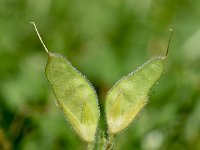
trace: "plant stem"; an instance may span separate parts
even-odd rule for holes
[[[114,135],[109,135],[108,138],[106,148],[105,150],[112,150],[113,149]]]
[[[87,143],[87,150],[93,150],[93,145],[94,147],[93,143]]]

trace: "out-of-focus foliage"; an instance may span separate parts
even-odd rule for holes
[[[47,58],[46,54],[36,35],[32,25],[28,23],[34,21],[38,26],[40,32],[49,50],[53,52],[60,52],[67,56],[74,66],[84,74],[85,74],[95,87],[98,93],[101,106],[104,106],[104,98],[107,91],[118,79],[132,71],[152,56],[165,53],[169,33],[167,29],[172,28],[175,30],[168,58],[166,71],[160,82],[151,93],[151,98],[144,110],[132,125],[116,139],[116,149],[155,150],[196,150],[200,149],[200,56],[200,0],[86,0],[0,0],[0,149],[5,150],[45,150],[84,149],[84,145],[73,132],[58,109],[55,105],[55,98],[45,77],[44,70]],[[106,128],[101,122],[100,127]],[[103,115],[101,119],[105,119]]]

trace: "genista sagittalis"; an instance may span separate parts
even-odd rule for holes
[[[46,47],[39,34],[35,24],[31,22],[34,26],[38,36],[45,49],[48,56],[48,61],[45,70],[46,76],[53,90],[57,100],[58,105],[63,112],[66,118],[73,128],[79,137],[86,142],[90,143],[94,142],[98,124],[99,116],[99,111],[97,99],[97,96],[94,89],[85,77],[79,72],[67,61],[65,57],[59,54],[51,53]]]
[[[86,78],[79,72],[67,61],[65,57],[59,54],[51,53],[46,47],[37,29],[35,24],[31,22],[34,26],[38,36],[48,55],[48,61],[45,70],[46,76],[53,90],[57,100],[58,105],[63,112],[66,118],[80,138],[85,141],[88,145],[87,149],[92,149],[94,148],[93,144],[95,143],[95,135],[97,131],[99,117],[100,115],[99,111],[98,104],[97,96],[94,89]],[[113,139],[115,135],[121,132],[128,127],[147,102],[149,98],[149,93],[153,86],[158,82],[164,71],[165,67],[166,60],[173,31],[174,30],[170,29],[171,32],[170,37],[168,42],[166,54],[162,56],[157,56],[151,59],[142,65],[137,69],[121,79],[109,90],[106,96],[105,101],[105,109],[107,125],[108,126],[107,130],[108,136],[106,140],[105,137],[102,137],[102,141],[107,141],[102,143],[100,149],[113,149]]]
[[[165,67],[166,58],[168,54],[170,40],[171,40],[172,33],[172,29],[170,29],[171,32],[166,53],[164,56],[157,56],[149,60],[133,72],[119,80],[108,92],[106,98],[106,114],[109,134],[113,135],[118,133],[128,127],[130,123],[131,123],[138,113],[144,106],[147,102],[148,100],[148,96],[149,92],[156,83],[157,83],[164,71]]]

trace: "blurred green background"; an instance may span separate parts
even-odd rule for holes
[[[67,149],[76,150],[81,150],[86,147],[75,134],[55,104],[55,98],[45,77],[44,69],[47,60],[47,56],[34,30],[33,25],[29,24],[32,20],[37,24],[39,31],[49,50],[48,51],[61,53],[67,56],[68,60],[89,79],[97,91],[101,106],[103,106],[105,95],[109,88],[124,75],[128,74],[153,56],[164,54],[166,51],[167,42],[169,37],[169,28],[173,28],[175,32],[171,44],[165,73],[159,83],[150,94],[151,98],[147,105],[134,122],[128,129],[117,137],[115,144],[115,149],[120,150],[200,150],[200,8],[200,0],[79,0],[0,0],[0,150],[62,150]],[[102,119],[102,115],[100,127],[103,127]]]

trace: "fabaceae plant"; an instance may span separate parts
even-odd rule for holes
[[[48,55],[48,61],[45,70],[46,76],[53,90],[57,100],[58,105],[64,114],[66,118],[77,134],[81,139],[87,143],[87,149],[93,149],[94,147],[100,114],[98,103],[97,96],[94,89],[86,78],[71,65],[62,55],[49,52],[42,40],[38,31],[35,24],[31,22],[34,26],[38,36],[46,51]],[[153,86],[157,83],[164,71],[166,59],[172,34],[172,29],[171,32],[167,48],[167,53],[163,56],[158,56],[151,59],[138,68],[137,70],[124,77],[115,84],[108,92],[105,99],[105,109],[107,125],[107,137],[101,136],[99,140],[98,149],[102,150],[107,149],[113,149],[113,140],[116,135],[121,132],[128,127],[147,102],[148,100],[148,95]]]

